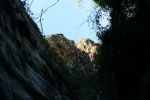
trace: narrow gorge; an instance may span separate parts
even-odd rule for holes
[[[1,0],[0,3],[0,92],[0,99],[3,100],[96,100],[98,97],[98,92],[97,83],[94,82],[98,80],[94,76],[97,71],[97,66],[94,62],[94,57],[96,56],[99,45],[88,39],[86,40],[82,40],[78,43],[74,43],[74,41],[69,40],[65,38],[62,34],[53,35],[46,38],[44,38],[35,23],[26,12],[24,8],[23,3],[19,0]]]

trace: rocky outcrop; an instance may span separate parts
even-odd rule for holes
[[[94,62],[94,57],[97,53],[97,49],[101,46],[88,39],[81,40],[80,42],[76,43],[75,42],[64,37],[63,34],[56,34],[48,37],[47,36],[47,40],[49,44],[49,49],[51,52],[52,53],[54,62],[56,67],[59,71],[61,75],[68,85],[72,91],[71,91],[74,96],[77,97],[78,100],[99,100],[97,99],[98,95],[98,85],[96,71],[97,71],[97,67],[95,63]]]
[[[71,94],[69,89],[62,77],[57,70],[54,65],[52,59],[52,55],[49,51],[47,42],[45,40],[41,34],[37,26],[27,14],[24,9],[23,5],[20,0],[0,0],[0,99],[3,100],[70,100],[71,98]],[[75,97],[72,97],[76,100]]]
[[[97,50],[100,46],[100,45],[89,39],[83,39],[80,41],[76,43],[72,40],[70,40],[63,36],[63,34],[54,34],[56,35],[52,35],[47,38],[49,44],[49,48],[51,52],[55,53],[55,57],[56,56],[63,61],[63,64],[67,67],[71,69],[85,73],[88,73],[93,71],[95,66],[95,64],[91,62],[95,61],[94,60],[95,55],[97,54]]]
[[[96,43],[93,43],[95,42],[89,39],[81,39],[80,41],[76,43],[76,47],[79,49],[80,49],[81,52],[85,52],[89,55],[90,59],[90,61],[93,61],[94,60],[96,55],[98,54],[97,50],[98,50],[99,47],[100,49],[100,44]]]

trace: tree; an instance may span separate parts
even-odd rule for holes
[[[150,48],[149,44],[150,40],[149,38],[150,30],[150,4],[149,0],[98,0],[94,0],[98,5],[108,9],[110,9],[110,18],[111,16],[110,23],[111,24],[110,28],[100,32],[96,35],[101,39],[102,43],[99,60],[100,68],[99,70],[101,83],[102,90],[101,88],[103,98],[107,99],[108,100],[149,100],[150,98],[150,89],[149,85],[150,83],[149,78],[150,80],[149,73],[150,65],[149,61],[150,55]]]

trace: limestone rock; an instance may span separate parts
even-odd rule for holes
[[[76,43],[76,47],[79,49],[81,50],[79,51],[86,52],[89,56],[91,61],[93,61],[95,57],[96,54],[97,56],[97,51],[100,46],[101,45],[97,43],[93,43],[95,42],[89,39],[81,39],[80,41]]]
[[[99,46],[93,41],[89,39],[82,39],[80,42],[76,43],[72,40],[70,40],[63,36],[63,34],[54,34],[56,35],[52,35],[47,38],[49,45],[50,51],[54,50],[52,51],[58,54],[55,54],[62,59],[63,62],[64,60],[64,65],[70,68],[76,70],[84,72],[82,73],[88,73],[86,72],[92,71],[94,64],[92,64],[92,62],[94,59],[94,57],[97,53],[97,49]]]
[[[56,34],[48,37],[47,36],[47,40],[49,44],[49,49],[52,54],[53,61],[58,70],[60,71],[61,75],[68,85],[72,91],[71,91],[78,100],[97,100],[96,97],[98,94],[97,83],[97,76],[95,75],[97,70],[97,67],[94,62],[94,57],[97,53],[97,47],[98,49],[100,45],[95,44],[95,43],[88,39],[89,40],[81,40],[80,42],[76,43],[72,40],[70,40],[63,36],[63,34]]]

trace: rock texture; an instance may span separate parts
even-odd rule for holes
[[[81,40],[80,42],[76,43],[75,42],[64,37],[63,34],[57,34],[48,37],[47,40],[49,44],[49,49],[53,55],[53,59],[56,67],[59,72],[72,91],[71,91],[74,96],[77,97],[78,100],[99,100],[97,99],[99,95],[98,92],[98,85],[96,72],[97,67],[95,63],[94,62],[94,57],[97,53],[97,49],[101,46],[88,39]]]
[[[95,57],[97,53],[97,49],[101,46],[100,45],[89,39],[83,39],[80,41],[76,43],[72,40],[70,40],[63,36],[63,34],[55,34],[57,35],[52,35],[47,38],[49,44],[49,48],[51,52],[55,53],[55,57],[56,56],[63,61],[64,65],[69,68],[71,69],[85,73],[85,74],[93,71],[95,66],[94,62],[93,64],[94,58]]]
[[[89,39],[81,39],[80,41],[76,43],[76,47],[79,49],[80,49],[81,52],[85,52],[89,55],[90,59],[90,61],[92,61],[96,58],[94,57],[99,53],[97,51],[100,46],[101,45],[97,43],[93,43],[95,42]]]
[[[51,60],[51,54],[49,51],[47,42],[45,40],[41,34],[37,26],[27,14],[24,9],[23,5],[20,0],[0,0],[0,99],[3,100],[69,100],[71,99],[71,95],[67,85],[58,72],[55,68],[54,65]],[[76,100],[74,96],[73,98]]]

